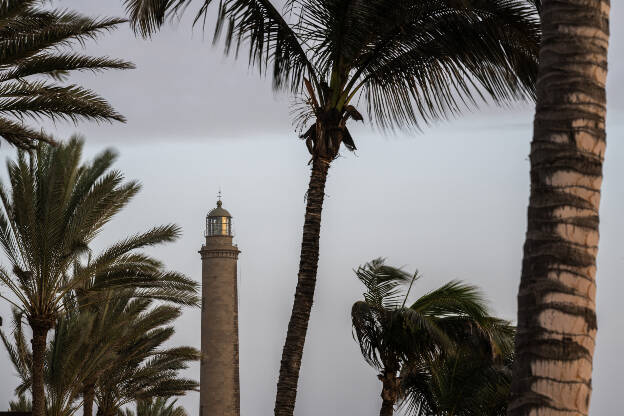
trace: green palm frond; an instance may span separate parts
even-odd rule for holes
[[[105,225],[128,204],[141,187],[135,181],[126,181],[121,173],[111,169],[116,157],[115,153],[108,150],[95,157],[91,163],[81,163],[83,141],[75,136],[68,142],[55,146],[41,145],[32,153],[18,152],[17,160],[8,162],[8,186],[0,183],[0,244],[12,265],[12,270],[0,269],[0,280],[15,297],[9,298],[28,317],[38,316],[52,319],[62,313],[68,296],[77,291],[94,292],[115,289],[136,289],[136,296],[192,305],[197,303],[197,283],[180,273],[165,270],[161,262],[141,251],[177,239],[181,231],[174,225],[160,226],[121,240],[99,254],[93,254],[89,246]],[[81,298],[82,303],[98,302],[97,296],[90,296],[88,300]]]
[[[82,120],[107,121],[124,121],[123,117],[113,109],[107,101],[92,91],[74,84],[64,85],[41,81],[40,76],[48,76],[54,81],[65,81],[71,72],[88,70],[94,72],[110,69],[129,69],[135,67],[127,61],[105,57],[92,57],[72,52],[75,46],[84,47],[86,41],[94,39],[124,23],[125,19],[109,18],[95,19],[69,11],[48,10],[41,8],[40,1],[11,1],[3,1],[0,10],[0,115],[0,136],[10,143],[22,149],[33,149],[38,141],[53,142],[46,134],[23,123],[25,117],[36,118],[66,119],[75,122]]]
[[[171,400],[167,397],[158,397],[145,400],[137,401],[136,406],[136,414],[132,414],[131,416],[187,416],[185,409],[181,406],[176,406],[177,400],[175,399]]]
[[[354,104],[365,108],[371,123],[383,129],[418,129],[432,121],[453,117],[466,110],[490,102],[501,105],[534,98],[540,31],[537,0],[440,0],[421,2],[406,0],[288,0],[281,11],[269,0],[225,0],[220,2],[215,27],[215,40],[222,34],[225,38],[224,52],[247,50],[250,63],[264,73],[270,71],[275,89],[287,89],[297,97],[298,106],[294,110],[295,122],[313,158],[332,160],[338,156],[342,143],[350,152],[357,148],[347,124],[350,119],[363,120]],[[193,2],[189,0],[124,0],[134,30],[149,37],[169,18],[181,15]],[[198,0],[195,21],[205,27],[212,0]]]
[[[173,327],[167,326],[181,314],[179,308],[162,305],[147,310],[148,302],[142,299],[134,299],[127,304],[126,313],[132,313],[135,317],[130,321],[124,336],[119,338],[118,355],[105,369],[100,375],[96,384],[96,396],[99,407],[113,413],[120,409],[123,405],[133,401],[148,400],[154,397],[166,397],[182,395],[188,391],[197,389],[198,385],[196,381],[179,377],[178,372],[188,367],[188,363],[199,359],[199,353],[195,348],[187,347],[161,348],[174,333]]]
[[[219,3],[218,18],[215,25],[215,41],[223,34],[226,54],[234,50],[237,55],[243,43],[249,48],[248,56],[250,64],[258,67],[261,73],[267,72],[272,76],[274,88],[279,89],[283,87],[298,91],[303,89],[303,76],[309,77],[319,86],[315,71],[303,47],[298,34],[270,0],[226,0]],[[174,15],[184,10],[190,4],[190,0],[166,0],[162,1],[140,0],[124,0],[130,17],[133,28],[144,36],[150,36],[163,24],[168,14]],[[205,20],[212,0],[202,0],[195,16],[195,23],[202,22],[205,26]]]
[[[476,0],[467,2],[434,2],[416,6],[411,2],[398,2],[405,6],[394,9],[396,16],[392,22],[370,22],[388,26],[390,31],[374,41],[372,46],[358,58],[358,76],[351,79],[350,87],[363,89],[371,119],[386,129],[408,125],[418,126],[420,120],[426,121],[449,117],[488,98],[501,103],[534,98],[534,89],[540,33],[534,8],[524,1],[486,1]]]
[[[402,406],[408,415],[419,416],[455,415],[462,416],[505,416],[510,394],[511,370],[513,356],[509,352],[500,363],[494,359],[477,343],[466,343],[452,353],[409,363],[402,372],[402,387],[404,391],[404,399]],[[513,330],[509,338],[513,339]]]
[[[452,315],[459,315],[468,316],[472,319],[479,320],[487,316],[487,309],[486,302],[481,292],[476,286],[470,285],[457,281],[451,281],[441,287],[426,294],[415,301],[410,307],[412,309],[428,315],[440,317]]]
[[[24,395],[18,395],[18,399],[15,401],[9,401],[9,412],[32,412],[32,402],[30,398],[28,398]]]
[[[64,416],[73,414],[81,404],[80,399],[85,386],[94,386],[102,395],[115,403],[116,408],[130,401],[179,395],[197,388],[197,382],[177,376],[179,371],[187,368],[188,363],[199,359],[199,352],[191,347],[163,348],[163,344],[169,342],[174,331],[171,325],[181,314],[181,308],[167,305],[153,305],[153,300],[137,299],[129,289],[84,294],[79,296],[100,296],[99,303],[83,306],[69,298],[63,316],[59,318],[46,352],[44,369],[47,412],[50,416]],[[12,342],[2,331],[0,336],[18,373],[21,382],[16,391],[17,396],[23,394],[31,389],[31,365],[32,355],[22,330],[22,313],[15,310],[13,338]]]
[[[36,56],[27,60],[23,60],[18,64],[6,71],[0,74],[0,82],[25,78],[34,75],[47,75],[58,81],[65,81],[71,71],[86,71],[99,72],[109,69],[132,69],[133,65],[123,60],[104,57],[94,57],[86,56],[74,53],[62,53],[58,54],[48,53],[41,53]]]
[[[29,347],[22,330],[22,314],[17,310],[13,308],[13,315],[12,319],[13,329],[13,341],[2,331],[0,331],[0,337],[7,352],[10,360],[21,382],[15,392],[18,396],[22,396],[30,382],[30,370],[32,363],[32,354]]]
[[[91,91],[78,86],[58,86],[42,81],[29,82],[21,81],[0,83],[0,114],[8,115],[19,118],[28,117],[39,119],[45,117],[53,120],[64,119],[76,122],[81,119],[89,119],[101,121],[113,120],[124,121],[124,117],[119,114],[103,99]]]
[[[366,362],[382,374],[388,371],[401,374],[402,385],[399,397],[410,415],[428,416],[449,415],[475,416],[479,415],[498,416],[506,408],[509,386],[506,376],[513,349],[514,328],[506,321],[490,316],[484,297],[475,286],[453,281],[420,297],[409,306],[405,304],[412,284],[419,276],[385,265],[384,259],[377,259],[355,270],[356,276],[366,287],[363,300],[354,303],[351,313],[354,337]],[[457,398],[456,403],[468,413],[459,413],[451,408],[453,398]]]
[[[365,300],[369,305],[384,308],[394,308],[404,301],[402,286],[406,283],[418,279],[418,274],[411,275],[399,268],[388,266],[384,264],[384,259],[380,258],[372,261],[354,271],[358,279],[363,283],[367,290],[364,294]]]

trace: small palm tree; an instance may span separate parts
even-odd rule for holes
[[[124,69],[133,68],[132,64],[122,60],[105,57],[92,57],[71,51],[71,46],[99,36],[116,28],[124,20],[115,18],[93,19],[73,12],[41,9],[42,0],[5,0],[0,3],[0,136],[9,143],[20,148],[33,148],[38,141],[52,142],[51,137],[43,132],[23,123],[23,117],[78,120],[87,119],[99,121],[108,120],[125,120],[105,100],[93,92],[77,85],[62,85],[57,81],[64,81],[72,71],[99,71],[107,69]]]
[[[288,91],[300,98],[296,113],[303,139],[311,156],[311,169],[295,297],[282,356],[275,408],[275,415],[293,416],[299,373],[316,282],[322,209],[327,176],[331,165],[342,149],[355,150],[356,144],[347,126],[350,120],[363,120],[363,115],[355,106],[364,107],[371,123],[385,130],[404,128],[413,130],[434,120],[454,115],[486,98],[502,103],[533,98],[540,36],[534,1],[524,0],[451,0],[429,1],[394,0],[287,0],[282,12],[269,0],[222,0],[214,33],[225,33],[225,52],[238,51],[242,45],[249,47],[250,64],[271,75],[275,88]],[[124,0],[135,29],[148,36],[164,23],[167,16],[174,16],[185,10],[192,0]],[[199,8],[195,21],[204,21],[212,0],[198,0]]]
[[[32,401],[24,395],[19,395],[16,401],[9,401],[9,412],[32,412]]]
[[[114,353],[107,345],[101,345],[99,356],[94,355],[86,356],[87,346],[92,341],[89,337],[92,328],[96,323],[93,315],[70,311],[58,320],[52,340],[47,346],[45,355],[44,376],[46,416],[69,416],[74,414],[79,407],[77,400],[80,396],[82,382],[101,365],[105,363]],[[13,319],[13,343],[4,332],[0,333],[2,340],[12,362],[20,377],[21,382],[16,389],[16,394],[22,396],[32,388],[32,364],[33,355],[24,335],[23,326],[23,315],[19,310],[14,310]]]
[[[173,327],[169,326],[181,313],[178,307],[161,305],[151,308],[152,301],[144,298],[135,299],[127,290],[112,296],[107,304],[99,303],[100,311],[96,313],[89,309],[67,308],[66,313],[58,320],[53,337],[46,350],[44,370],[46,416],[72,416],[81,405],[79,398],[83,397],[82,405],[87,410],[85,386],[93,386],[93,396],[97,390],[100,401],[100,413],[113,416],[121,406],[130,401],[127,395],[132,391],[134,399],[149,400],[154,396],[167,396],[183,394],[188,389],[195,389],[198,383],[177,377],[177,372],[186,367],[187,362],[197,359],[199,354],[195,349],[188,347],[161,349],[162,343],[168,340],[173,333]],[[23,332],[22,313],[15,309],[13,343],[4,333],[0,332],[4,345],[21,380],[16,392],[20,397],[32,387],[32,354]],[[88,411],[92,411],[90,402]]]
[[[514,329],[501,321],[497,324],[502,334],[500,349],[493,350],[491,343],[467,325],[465,334],[454,340],[454,348],[432,356],[414,356],[401,371],[401,392],[403,399],[401,405],[410,416],[505,416],[510,398],[511,368],[513,361],[513,343]]]
[[[174,297],[185,292],[192,295],[180,298],[194,304],[197,284],[183,275],[163,272],[160,262],[139,251],[150,246],[175,240],[179,234],[179,228],[173,225],[162,226],[130,237],[112,246],[97,256],[92,256],[88,246],[105,224],[130,201],[141,187],[134,181],[124,183],[122,173],[109,169],[117,156],[110,150],[104,151],[88,164],[81,164],[83,141],[73,137],[68,143],[55,146],[41,144],[34,153],[18,152],[17,161],[8,161],[9,191],[0,181],[0,243],[12,267],[11,271],[0,267],[0,282],[5,285],[13,296],[0,295],[20,311],[32,329],[32,374],[33,416],[44,416],[44,359],[47,335],[64,311],[64,302],[69,294],[93,281],[97,288],[146,286],[148,284],[157,285],[160,278],[164,280],[159,291],[170,290]],[[86,255],[89,260],[80,262]]]
[[[178,371],[187,368],[189,362],[199,360],[199,351],[191,347],[163,348],[163,344],[167,342],[174,333],[174,326],[166,326],[180,315],[180,309],[160,304],[147,313],[140,314],[129,326],[126,335],[122,337],[116,358],[100,373],[95,386],[95,394],[98,407],[97,416],[115,416],[125,404],[135,401],[150,400],[154,397],[167,397],[183,395],[192,390],[197,390],[198,382],[178,376]],[[145,306],[146,298],[134,301],[133,309]]]
[[[352,321],[354,334],[366,362],[379,371],[378,377],[382,383],[382,404],[379,416],[389,416],[393,414],[395,406],[403,396],[400,374],[412,364],[427,362],[452,350],[469,328],[490,344],[495,351],[509,347],[508,326],[488,316],[486,304],[476,287],[453,281],[419,298],[409,306],[405,306],[412,285],[419,277],[417,273],[412,275],[400,269],[385,265],[383,259],[376,259],[357,269],[356,276],[365,286],[364,300],[355,302],[352,308]],[[406,294],[402,289],[405,283],[410,283]]]
[[[96,390],[103,376],[112,369],[122,367],[125,362],[134,363],[138,355],[145,353],[141,350],[132,350],[136,345],[138,337],[144,337],[147,332],[152,331],[170,322],[180,314],[179,308],[162,305],[148,312],[148,308],[152,303],[152,299],[162,299],[162,288],[157,287],[157,292],[152,288],[147,292],[151,295],[158,295],[151,298],[145,295],[144,289],[119,289],[102,291],[90,290],[76,297],[82,314],[87,313],[95,317],[96,324],[91,329],[88,337],[90,341],[85,346],[84,356],[90,361],[98,361],[99,365],[92,371],[87,374],[82,382],[83,408],[83,416],[91,416]],[[117,354],[111,357],[104,353],[109,350],[115,350]],[[189,298],[189,293],[183,293],[181,299]],[[166,333],[171,333],[169,328]]]
[[[188,416],[186,410],[181,406],[176,406],[177,399],[170,400],[170,398],[164,397],[158,397],[154,399],[138,401],[136,404],[136,413],[129,409],[127,409],[119,414],[119,416]]]

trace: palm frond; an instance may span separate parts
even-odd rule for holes
[[[72,71],[90,70],[94,72],[110,69],[129,69],[134,67],[127,61],[105,57],[92,57],[73,52],[75,46],[84,47],[86,41],[96,39],[104,33],[113,30],[126,20],[115,18],[94,19],[74,12],[44,9],[39,1],[21,1],[6,0],[0,6],[0,114],[0,135],[9,143],[23,149],[33,149],[37,142],[54,143],[48,135],[24,124],[24,117],[39,119],[44,118],[69,120],[75,122],[82,120],[107,121],[124,121],[123,117],[113,109],[107,101],[92,91],[76,85],[61,85],[42,81],[35,77],[46,76],[58,81],[66,79]]]
[[[16,117],[40,118],[45,117],[53,120],[62,119],[78,122],[80,119],[100,121],[125,121],[124,117],[118,113],[103,99],[91,91],[76,85],[58,86],[41,81],[33,82],[22,82],[11,82],[0,84],[0,114],[10,115]]]
[[[261,73],[267,72],[271,75],[275,89],[287,88],[297,93],[303,89],[303,77],[308,76],[316,86],[320,85],[316,71],[308,57],[296,30],[286,20],[270,0],[225,0],[220,2],[215,25],[215,42],[223,33],[225,44],[225,54],[234,51],[237,55],[243,43],[248,49],[249,64],[257,67]],[[168,14],[177,15],[186,9],[191,0],[126,0],[125,4],[134,30],[144,36],[150,36],[165,22]],[[212,0],[202,0],[195,16],[195,23],[206,24],[206,19]]]
[[[40,53],[31,58],[22,61],[4,72],[0,72],[0,82],[25,78],[34,75],[48,75],[54,79],[61,81],[67,79],[70,71],[86,71],[99,72],[109,69],[133,69],[134,65],[127,61],[105,57],[91,57],[73,53],[63,53],[59,54],[45,53]]]
[[[473,0],[459,4],[446,1],[434,2],[417,6],[409,2],[400,2],[406,9],[394,8],[398,17],[388,26],[391,30],[374,41],[371,46],[364,49],[356,64],[357,69],[349,88],[363,88],[370,118],[384,128],[417,126],[422,122],[448,117],[489,97],[498,103],[508,103],[516,100],[533,99],[537,64],[537,51],[540,35],[535,9],[523,0],[490,1],[486,0]]]
[[[409,415],[426,416],[449,414],[460,416],[502,416],[505,412],[509,389],[508,367],[513,349],[514,328],[506,321],[490,316],[484,297],[476,287],[456,281],[452,281],[420,297],[409,306],[405,306],[404,282],[417,280],[418,274],[411,275],[402,270],[385,265],[384,259],[377,259],[355,270],[356,276],[367,288],[364,299],[354,303],[351,312],[354,339],[358,342],[364,360],[381,374],[400,372],[401,388],[397,393],[402,398],[401,405]],[[387,302],[388,298],[404,299],[402,303],[395,300]]]

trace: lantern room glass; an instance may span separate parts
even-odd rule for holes
[[[231,222],[231,218],[227,217],[208,217],[206,220],[206,236],[232,236]]]

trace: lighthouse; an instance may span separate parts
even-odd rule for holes
[[[219,196],[216,208],[210,211],[206,218],[205,243],[199,252],[202,260],[201,360],[200,367],[200,416],[240,416],[239,359],[238,328],[237,263],[239,248],[233,244],[232,217],[228,211],[222,207],[222,202]]]

